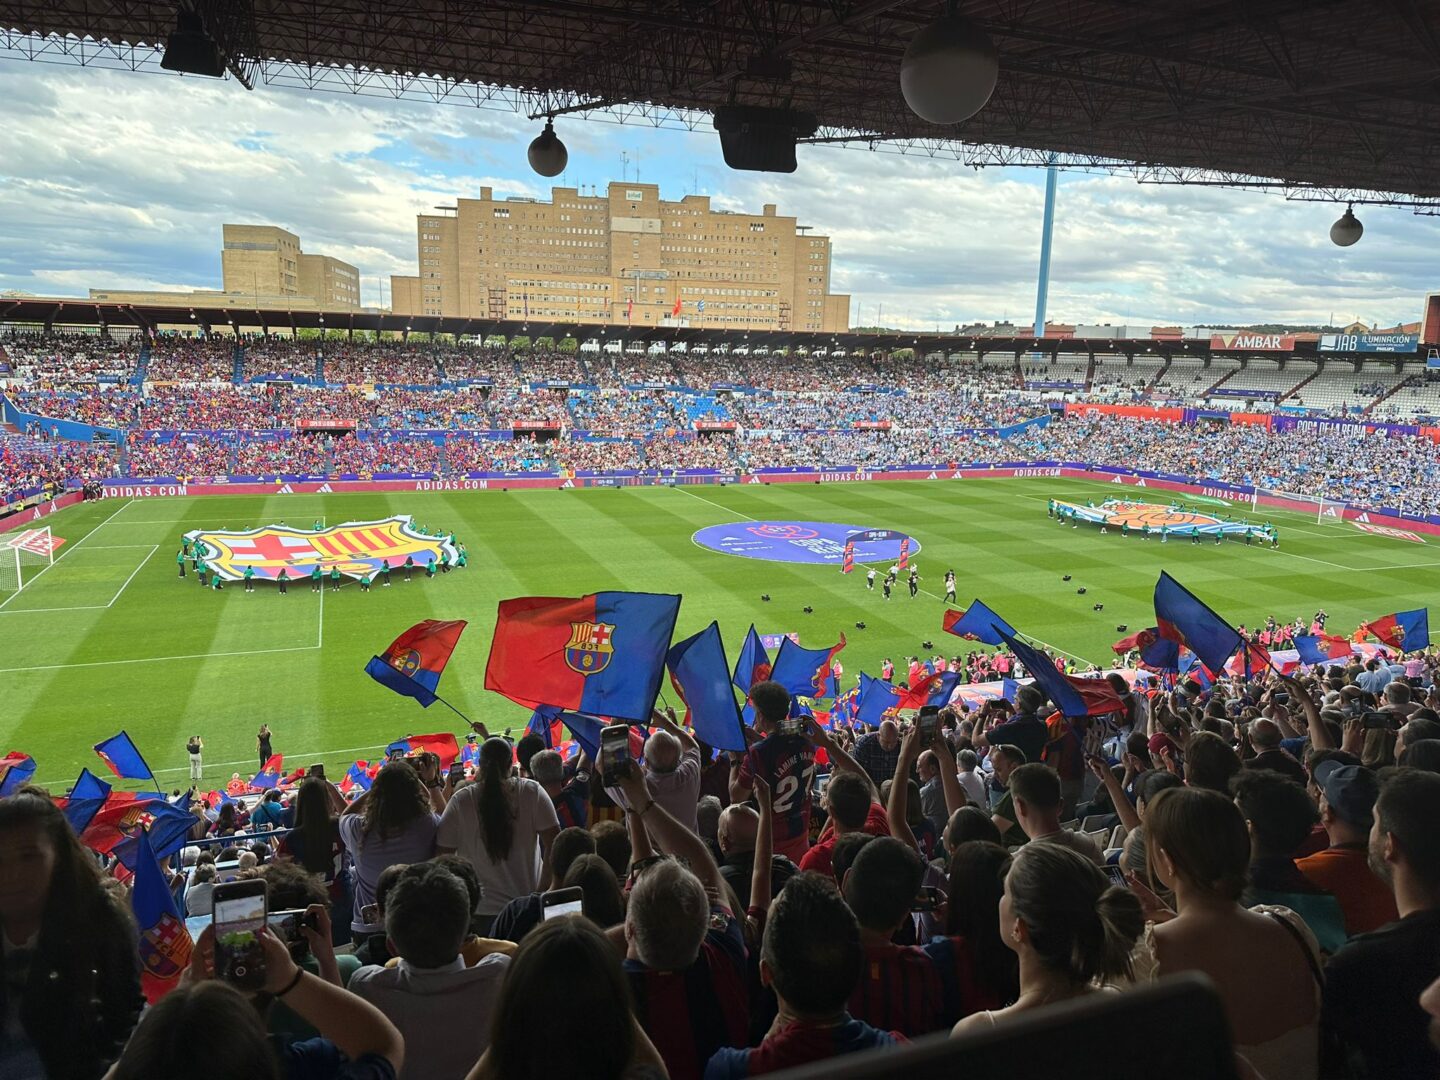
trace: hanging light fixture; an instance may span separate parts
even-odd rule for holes
[[[1329,234],[1332,243],[1341,247],[1348,247],[1353,245],[1363,236],[1364,226],[1353,213],[1353,203],[1348,203],[1346,212],[1332,224]]]
[[[533,170],[542,176],[553,177],[563,172],[568,162],[568,152],[564,144],[554,133],[553,118],[547,118],[545,126],[541,134],[534,139],[529,146],[527,154],[529,163]]]
[[[935,124],[956,124],[976,114],[986,105],[996,86],[999,68],[998,53],[988,34],[977,23],[957,14],[955,0],[949,0],[945,16],[922,29],[911,40],[901,60],[900,78],[902,93],[910,109],[922,119]]]

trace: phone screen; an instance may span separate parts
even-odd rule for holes
[[[933,743],[938,729],[939,721],[938,709],[932,712],[922,709],[917,719],[917,736],[923,746]]]
[[[1104,868],[1112,884],[1124,888],[1129,888],[1130,884],[1126,875],[1124,868],[1118,865],[1108,865]]]
[[[546,920],[565,915],[582,914],[583,892],[578,886],[546,892],[542,897],[542,919]]]
[[[613,787],[618,784],[622,768],[629,761],[629,725],[606,727],[601,734],[601,747],[604,758],[604,774],[603,779],[605,786]]]
[[[259,935],[266,923],[266,895],[263,890],[236,896],[222,896],[214,900],[213,909],[215,952],[215,970],[217,977],[240,988],[254,990],[262,987],[265,980],[264,957]]]
[[[576,900],[547,906],[543,910],[543,919],[548,920],[555,917],[573,914],[577,915],[582,913],[582,900]]]

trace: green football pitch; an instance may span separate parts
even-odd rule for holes
[[[1151,592],[1163,567],[1233,622],[1309,617],[1323,605],[1334,629],[1349,630],[1362,618],[1426,604],[1440,559],[1430,545],[1364,533],[1352,524],[1317,523],[1313,514],[1261,513],[1280,530],[1281,546],[1170,542],[1060,525],[1046,516],[1046,500],[1145,497],[1133,488],[1057,479],[843,484],[113,500],[82,504],[45,520],[65,542],[54,563],[0,603],[0,750],[26,751],[38,761],[37,780],[58,787],[99,763],[89,746],[125,727],[167,787],[181,786],[186,774],[185,739],[198,731],[206,741],[206,787],[256,770],[255,731],[266,719],[289,768],[324,760],[331,775],[406,733],[465,729],[459,718],[438,704],[427,711],[372,682],[361,669],[402,630],[422,618],[470,620],[440,692],[461,711],[495,729],[522,728],[528,713],[484,689],[484,670],[499,599],[629,589],[683,594],[677,637],[719,620],[731,663],[752,620],[762,633],[798,632],[807,647],[826,646],[844,631],[846,679],[925,648],[952,654],[974,646],[940,632],[944,571],[956,570],[960,604],[981,597],[1025,634],[1090,662],[1108,666],[1118,623],[1135,630],[1152,625]],[[377,519],[395,514],[454,532],[471,553],[468,569],[362,593],[354,582],[318,597],[301,581],[283,598],[267,583],[250,596],[235,584],[218,593],[178,580],[174,558],[181,533],[192,529]],[[918,541],[922,593],[912,601],[902,581],[889,603],[865,588],[863,569],[845,577],[834,566],[761,561],[705,550],[691,540],[702,526],[749,520],[833,522],[905,531]],[[1212,506],[1221,515],[1244,517],[1245,507]]]

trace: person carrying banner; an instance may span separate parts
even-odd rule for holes
[[[363,593],[369,593],[371,584],[371,574],[367,571],[361,575],[359,580],[360,590]]]
[[[331,591],[335,591],[340,588],[341,576],[341,572],[338,564],[331,568],[329,576]]]
[[[287,568],[282,567],[277,576],[277,581],[278,591],[280,595],[286,595],[289,578]]]
[[[244,590],[247,594],[254,592],[253,578],[255,573],[253,565],[247,565],[243,572]]]
[[[176,557],[176,561],[178,569],[178,577],[182,580],[186,577],[185,566],[187,550],[181,550]]]
[[[436,562],[432,559],[425,564],[425,575],[427,580],[433,579],[436,575]]]
[[[310,577],[312,592],[317,593],[321,591],[323,580],[323,573],[321,565],[317,562],[312,568]]]
[[[407,555],[404,566],[405,570],[405,578],[406,582],[410,582],[415,566],[414,557]]]
[[[388,558],[381,561],[383,562],[379,572],[381,579],[381,583],[382,587],[390,587],[390,575],[391,569]]]

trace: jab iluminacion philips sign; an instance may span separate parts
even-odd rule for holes
[[[1320,337],[1318,349],[1323,352],[1368,353],[1411,353],[1417,351],[1420,339],[1418,334],[1325,334]]]

